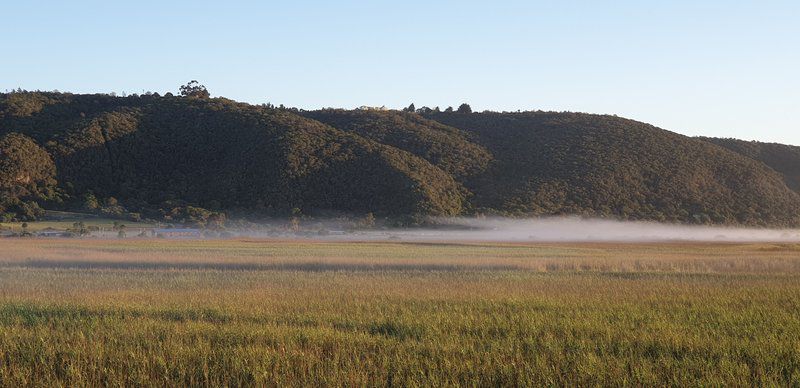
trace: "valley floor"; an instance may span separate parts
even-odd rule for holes
[[[247,240],[174,241],[168,240],[65,240],[1,239],[0,244],[0,386],[42,386],[131,385],[135,386],[346,385],[536,385],[779,385],[800,386],[800,244],[553,244],[336,242]]]

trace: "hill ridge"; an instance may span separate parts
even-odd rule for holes
[[[107,211],[123,217],[136,216],[184,221],[226,213],[232,216],[359,215],[370,213],[408,223],[422,222],[429,216],[493,214],[520,217],[530,216],[569,215],[690,223],[774,226],[800,226],[800,153],[790,146],[743,146],[739,141],[688,137],[644,123],[611,115],[559,112],[456,112],[330,109],[307,111],[252,105],[227,99],[146,95],[119,97],[97,94],[17,92],[0,95],[0,167],[0,213],[6,219],[35,219],[42,209]],[[9,171],[27,171],[36,178],[21,187]],[[53,168],[36,169],[50,157]]]

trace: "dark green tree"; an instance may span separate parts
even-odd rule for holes
[[[468,114],[472,113],[472,111],[471,106],[466,103],[464,103],[460,105],[457,111],[459,113],[463,113]]]
[[[210,94],[205,86],[201,84],[196,80],[192,80],[186,84],[180,87],[180,94],[185,97],[193,97],[205,99],[209,98]]]

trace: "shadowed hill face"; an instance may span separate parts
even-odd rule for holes
[[[101,197],[113,196],[131,202],[153,205],[166,201],[178,200],[201,206],[215,205],[224,209],[249,209],[278,214],[296,208],[311,214],[321,209],[358,213],[374,212],[380,215],[455,215],[462,211],[463,191],[453,178],[424,160],[394,148],[383,146],[354,134],[347,134],[331,127],[289,112],[240,104],[225,99],[158,98],[154,97],[118,98],[91,96],[72,96],[61,110],[3,122],[10,127],[17,126],[45,140],[59,167],[59,181],[74,189],[74,195],[90,191]],[[64,126],[41,131],[41,125],[59,122]],[[93,110],[93,103],[83,99],[107,99]]]
[[[128,207],[153,215],[165,214],[174,204],[250,214],[286,215],[296,208],[306,214],[343,213],[399,217],[464,215],[476,211],[522,216],[571,214],[682,222],[784,226],[800,224],[800,196],[784,184],[794,185],[793,154],[763,146],[737,153],[699,139],[693,139],[637,122],[616,117],[571,113],[433,113],[422,115],[397,111],[337,110],[302,112],[242,104],[222,98],[211,99],[149,96],[120,97],[53,93],[0,93],[0,137],[15,132],[30,151],[22,162],[52,172],[58,185],[74,202],[91,192],[102,200],[114,197]],[[54,161],[54,169],[48,168],[47,159]]]
[[[334,211],[357,212],[369,211],[397,216],[406,215],[437,215],[450,216],[460,214],[463,210],[465,192],[453,177],[423,159],[405,151],[371,141],[356,134],[346,133],[323,124],[288,113],[295,122],[285,137],[286,153],[284,157],[288,163],[289,189],[300,193],[303,201],[314,203],[314,207]]]
[[[475,134],[478,142],[491,151],[498,161],[474,189],[476,205],[518,214],[579,214],[627,218],[690,222],[737,223],[759,225],[797,225],[800,209],[800,197],[787,188],[778,174],[758,162],[705,142],[683,136],[642,123],[616,117],[573,113],[491,113],[469,114],[447,113],[431,114],[426,117]]]
[[[701,137],[700,139],[718,145],[749,158],[762,162],[772,169],[781,174],[788,187],[797,192],[800,192],[800,147],[796,146],[774,143],[767,143],[752,141],[748,141],[733,139],[711,138]]]
[[[483,147],[472,142],[467,134],[460,130],[422,117],[414,113],[385,110],[357,110],[328,109],[319,111],[303,112],[304,116],[320,121],[342,130],[355,133],[366,138],[407,151],[424,159],[459,179],[466,179],[485,171],[492,158],[491,154]]]

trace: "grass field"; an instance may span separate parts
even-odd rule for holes
[[[384,243],[268,241],[73,240],[4,239],[0,241],[0,386],[75,386],[98,385],[171,386],[308,385],[487,386],[496,385],[759,385],[800,386],[800,244],[604,244]]]

